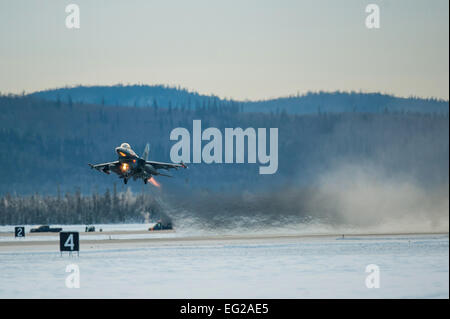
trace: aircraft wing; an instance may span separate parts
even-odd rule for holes
[[[177,169],[181,167],[186,168],[188,167],[182,162],[179,164],[169,163],[150,161],[146,161],[146,164],[150,164],[151,165],[156,169],[166,169],[166,170],[174,168]]]
[[[107,168],[109,169],[109,167],[115,165],[119,164],[119,161],[112,161],[114,162],[110,162],[98,164],[88,164],[91,168],[99,170],[99,171],[104,169]]]

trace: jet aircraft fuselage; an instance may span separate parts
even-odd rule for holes
[[[163,169],[167,170],[173,168],[177,169],[180,167],[186,168],[186,165],[182,163],[178,164],[150,161],[147,160],[149,153],[149,145],[147,144],[142,157],[139,157],[132,149],[128,143],[122,143],[120,146],[115,148],[118,157],[117,161],[93,165],[94,164],[89,164],[90,167],[108,174],[112,171],[122,178],[126,185],[129,178],[135,180],[141,178],[146,183],[154,176],[158,175],[171,177],[170,176],[159,172],[158,169]]]

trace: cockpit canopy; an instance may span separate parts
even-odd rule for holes
[[[127,143],[123,143],[119,146],[122,148],[129,149],[131,150],[131,148],[129,144]]]

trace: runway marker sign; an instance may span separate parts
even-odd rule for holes
[[[21,226],[17,226],[16,228],[15,226],[15,237],[25,237],[25,227]]]
[[[76,251],[79,252],[79,232],[60,232],[60,250],[61,252],[65,251],[72,252]]]

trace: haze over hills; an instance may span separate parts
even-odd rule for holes
[[[59,91],[47,100],[37,94],[29,96],[0,96],[0,205],[3,223],[13,223],[27,204],[33,221],[42,223],[90,221],[89,216],[83,216],[83,197],[93,215],[119,221],[137,217],[142,209],[156,209],[155,204],[145,208],[145,197],[128,196],[129,192],[152,195],[161,204],[160,211],[183,222],[191,220],[190,216],[211,228],[243,223],[247,226],[250,215],[256,228],[293,219],[304,221],[325,220],[329,223],[369,226],[388,220],[398,224],[419,225],[419,229],[448,229],[449,141],[449,124],[448,103],[434,100],[404,99],[374,94],[340,93],[322,93],[263,102],[235,102],[166,87],[144,87],[159,93],[151,95],[157,105],[117,106],[130,88],[106,88],[100,102],[88,103],[82,91]],[[126,141],[140,155],[146,143],[150,142],[150,160],[171,161],[169,154],[176,141],[170,140],[171,131],[183,127],[189,132],[193,132],[193,120],[201,120],[202,130],[212,126],[223,132],[228,128],[278,128],[278,169],[274,175],[259,175],[259,163],[222,163],[211,163],[188,163],[189,169],[170,172],[173,178],[156,177],[162,188],[131,180],[126,186],[114,175],[107,175],[90,169],[87,164],[111,161],[118,157],[113,148]],[[291,114],[281,108],[284,102],[292,110],[301,109],[304,114]],[[121,209],[115,194],[121,194],[125,206]],[[248,112],[248,106],[261,108],[264,112]],[[313,105],[321,100],[320,108]],[[208,142],[204,140],[200,143],[204,147]],[[91,100],[100,96],[90,95]],[[124,94],[120,99],[117,91]],[[138,206],[129,206],[139,201]]]
[[[174,179],[159,179],[172,190],[178,187],[203,189],[253,191],[259,188],[271,189],[276,185],[298,185],[309,186],[326,171],[337,165],[355,163],[360,166],[368,162],[382,169],[388,175],[400,175],[415,179],[424,185],[448,185],[449,120],[447,114],[419,112],[324,112],[302,115],[284,112],[256,113],[243,112],[237,104],[222,100],[192,109],[180,105],[171,107],[129,107],[77,103],[75,94],[71,103],[47,101],[30,96],[0,96],[0,148],[5,151],[0,153],[0,192],[32,193],[36,192],[55,193],[59,186],[62,191],[78,188],[87,193],[112,187],[114,181],[123,187],[123,183],[115,176],[108,176],[89,169],[87,163],[99,163],[116,159],[114,148],[123,142],[129,142],[139,155],[148,141],[151,145],[149,158],[159,161],[170,161],[170,151],[175,142],[170,140],[170,133],[174,128],[181,127],[192,133],[193,120],[201,120],[203,130],[209,127],[216,127],[222,132],[227,128],[278,128],[278,171],[273,175],[258,175],[258,164],[191,164],[190,169],[176,172]],[[139,191],[143,185],[142,181],[126,185]],[[170,92],[163,88],[158,88],[162,92]],[[333,103],[325,107],[333,109]],[[185,97],[196,96],[185,93]]]
[[[45,90],[29,94],[31,96],[51,101],[59,101],[63,103],[74,103],[119,106],[153,107],[189,109],[211,108],[223,105],[236,107],[245,112],[256,112],[273,113],[285,111],[290,114],[304,114],[358,112],[370,113],[393,112],[434,113],[449,114],[449,102],[443,100],[412,97],[407,98],[378,93],[344,92],[310,92],[303,95],[298,94],[290,96],[258,101],[240,101],[229,99],[222,99],[213,95],[204,95],[177,87],[172,87],[161,85],[117,85],[115,86],[79,86]]]

